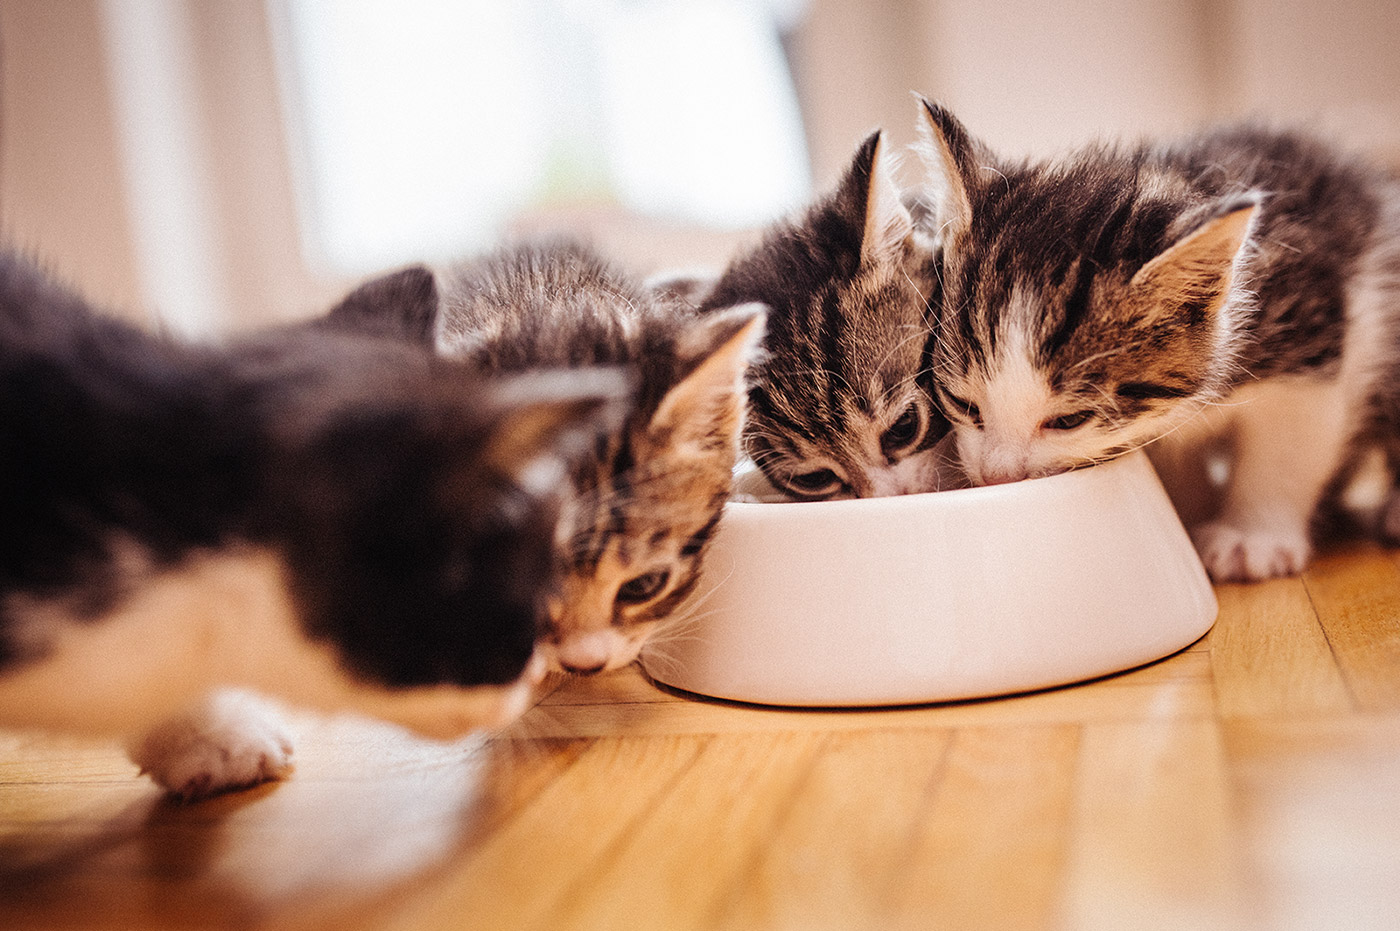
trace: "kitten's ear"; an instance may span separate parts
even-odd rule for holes
[[[934,227],[938,241],[946,245],[954,242],[966,233],[972,222],[972,212],[967,190],[977,170],[976,150],[973,141],[963,125],[943,106],[916,95],[919,105],[918,129],[920,140],[915,149],[924,167],[934,214]]]
[[[1129,284],[1132,306],[1155,309],[1162,314],[1189,313],[1192,317],[1212,314],[1225,304],[1237,282],[1240,267],[1248,252],[1259,204],[1257,197],[1230,203],[1149,262],[1134,275]]]
[[[489,407],[496,422],[486,440],[482,455],[485,465],[536,493],[546,490],[536,485],[554,483],[562,478],[561,468],[573,457],[586,451],[600,432],[614,429],[621,423],[625,399],[631,390],[628,381],[618,369],[601,367],[536,372],[492,380],[489,392]]]
[[[861,232],[861,263],[871,264],[896,255],[913,231],[912,217],[902,202],[901,192],[895,182],[891,155],[887,151],[882,132],[877,130],[865,139],[857,151],[838,189],[837,200],[846,206],[846,213],[859,221]]]
[[[684,450],[698,447],[705,453],[720,448],[727,453],[734,452],[742,428],[747,368],[758,354],[764,331],[767,309],[763,304],[752,303],[701,315],[679,341],[676,352],[684,375],[663,397],[649,424],[649,432],[670,446]]]
[[[415,265],[372,280],[355,289],[319,321],[321,325],[360,333],[404,339],[423,345],[431,345],[439,303],[437,286],[434,275],[425,265]]]

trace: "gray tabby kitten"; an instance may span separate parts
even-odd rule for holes
[[[946,109],[924,100],[925,147],[945,288],[934,362],[943,409],[953,422],[959,454],[975,483],[995,483],[1051,474],[1146,446],[1188,522],[1207,569],[1218,580],[1254,580],[1300,572],[1310,557],[1310,524],[1330,485],[1341,482],[1370,432],[1386,429],[1385,393],[1396,350],[1400,289],[1400,186],[1388,175],[1303,136],[1250,127],[1224,128],[1169,145],[1087,148],[1054,162],[1007,161],[990,154]],[[1228,446],[1229,478],[1223,489],[1211,485],[1207,456]]]
[[[931,306],[937,306],[939,285],[931,248],[918,231],[894,181],[879,131],[865,139],[837,188],[794,220],[780,222],[768,231],[760,244],[734,260],[700,304],[705,313],[754,300],[770,307],[764,355],[751,371],[746,450],[775,487],[798,499],[878,496],[937,489],[948,481],[938,442],[950,429],[933,398],[928,355]]]
[[[572,471],[572,492],[562,511],[555,547],[561,593],[550,604],[550,624],[543,641],[545,655],[561,670],[587,675],[624,666],[633,661],[647,637],[686,600],[698,579],[704,554],[729,495],[743,421],[743,379],[762,334],[764,312],[754,304],[707,317],[642,285],[581,245],[562,242],[509,247],[439,274],[440,299],[431,318],[378,321],[341,312],[339,323],[380,328],[397,326],[406,338],[432,342],[438,352],[490,373],[528,372],[543,368],[620,366],[634,378],[632,403],[622,428],[599,435],[593,455]]]

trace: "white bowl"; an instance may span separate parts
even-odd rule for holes
[[[866,706],[970,699],[1057,686],[1131,668],[1179,651],[1206,633],[1217,614],[1216,598],[1196,553],[1149,461],[1139,452],[1093,468],[1012,484],[888,498],[802,503],[731,502],[707,559],[705,575],[694,598],[695,622],[645,648],[641,664],[655,680],[686,691],[746,702],[798,706]]]

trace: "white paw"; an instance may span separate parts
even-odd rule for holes
[[[271,705],[257,696],[233,689],[212,693],[173,720],[164,723],[128,748],[131,759],[161,787],[187,801],[286,777],[293,770],[293,746],[288,731]]]
[[[1222,521],[1212,521],[1197,526],[1191,533],[1202,561],[1212,578],[1218,582],[1237,581],[1257,581],[1302,573],[1310,558],[1311,548],[1306,531],[1301,528],[1256,528],[1242,527]]]

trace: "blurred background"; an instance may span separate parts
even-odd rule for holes
[[[1344,143],[1400,165],[1400,2],[1393,0],[575,0],[0,0],[0,214],[4,235],[112,309],[195,338],[318,313],[357,280],[405,262],[470,254],[511,235],[558,230],[582,232],[637,271],[717,266],[758,227],[830,187],[864,133],[883,126],[897,146],[914,140],[914,89],[951,105],[973,131],[1008,153],[1049,153],[1092,137],[1160,136],[1228,117],[1253,116],[1313,126]]]

